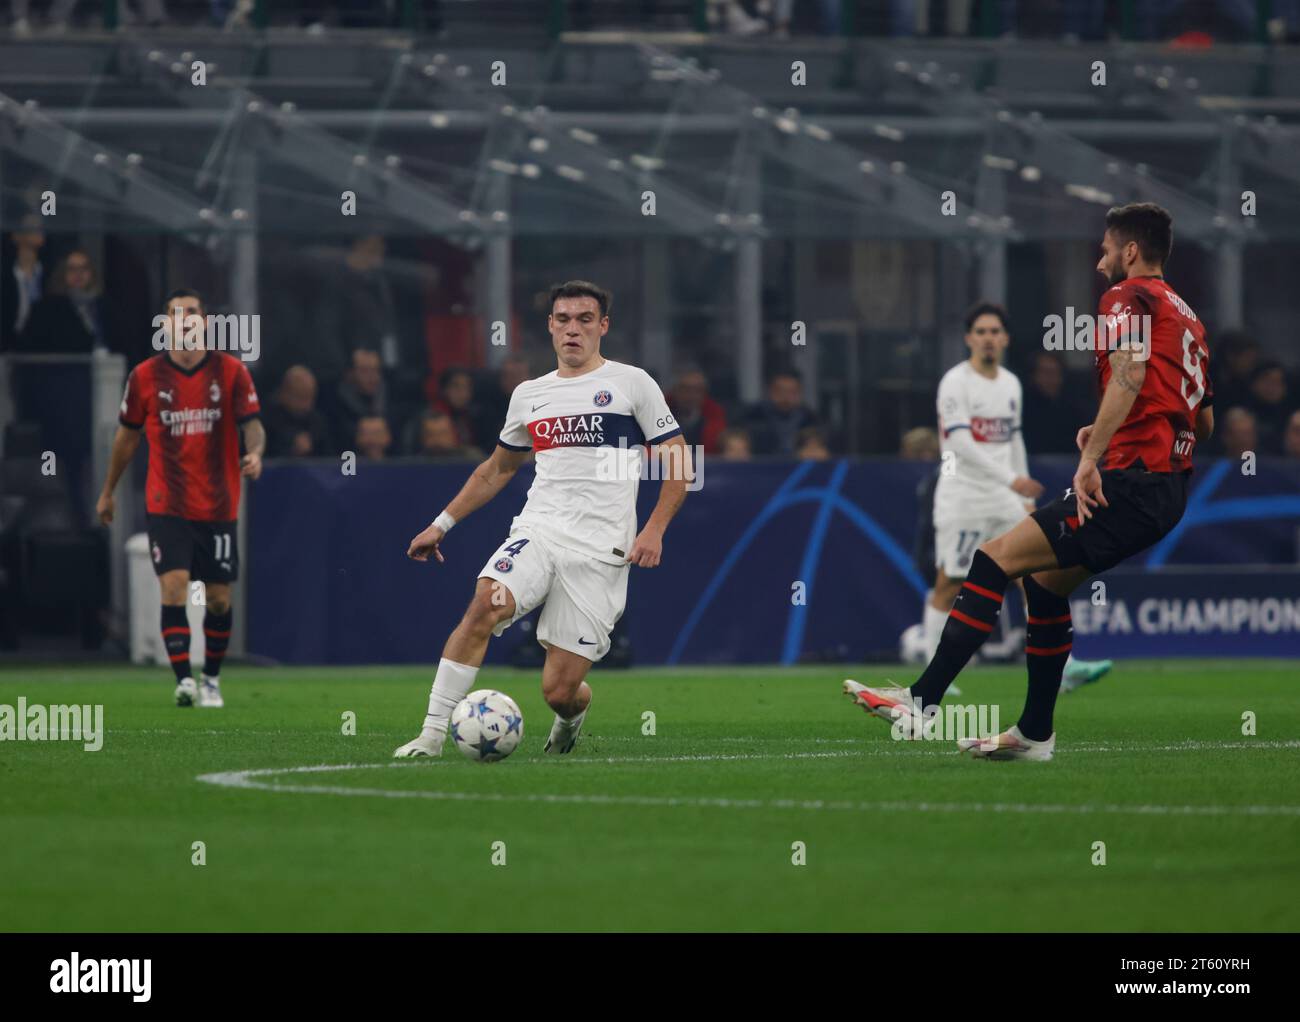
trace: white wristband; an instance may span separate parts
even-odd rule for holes
[[[433,524],[439,527],[446,534],[453,528],[456,523],[456,519],[445,510],[434,519]]]

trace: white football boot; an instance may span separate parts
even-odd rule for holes
[[[393,754],[393,759],[422,758],[435,758],[441,756],[446,738],[446,732],[437,730],[431,727],[423,727],[420,736],[395,750]]]
[[[175,690],[175,704],[179,707],[192,707],[198,699],[198,686],[193,678],[185,678],[178,683]]]
[[[868,713],[877,716],[891,724],[901,723],[900,735],[906,740],[922,737],[925,720],[916,701],[908,689],[897,685],[878,687],[869,687],[847,678],[843,683],[843,692]]]
[[[549,735],[542,752],[549,754],[556,755],[566,754],[572,751],[580,734],[583,723],[590,707],[590,702],[587,708],[571,720],[565,721],[557,714]]]
[[[203,674],[201,680],[198,691],[198,706],[202,708],[224,708],[224,701],[221,692],[219,678]]]
[[[994,760],[1012,760],[1049,761],[1053,758],[1056,736],[1054,732],[1047,740],[1037,741],[1027,739],[1015,725],[993,738],[984,739],[976,738],[960,739],[957,744],[960,751],[968,754],[973,758],[982,758]]]

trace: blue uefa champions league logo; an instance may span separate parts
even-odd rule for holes
[[[509,557],[501,557],[494,565],[495,570],[502,573],[509,573],[513,568],[513,559]]]
[[[607,390],[599,390],[594,397],[594,402],[597,407],[606,407],[612,402],[612,394]]]

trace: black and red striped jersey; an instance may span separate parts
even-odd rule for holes
[[[1209,375],[1209,358],[1204,327],[1190,307],[1161,277],[1134,277],[1109,288],[1099,302],[1098,324],[1114,317],[1116,340],[1121,340],[1132,317],[1149,317],[1149,351],[1145,381],[1127,417],[1113,436],[1100,466],[1107,469],[1124,469],[1139,463],[1151,472],[1176,472],[1190,470],[1196,441],[1195,426],[1198,408],[1212,404],[1213,390]],[[1096,371],[1102,394],[1111,377],[1108,349],[1099,343],[1096,352]]]
[[[198,521],[233,521],[237,516],[240,493],[239,425],[260,414],[259,399],[245,364],[227,353],[209,351],[192,369],[181,368],[165,351],[135,366],[128,379],[118,421],[130,428],[144,428],[149,447],[146,505],[149,514],[170,515]]]

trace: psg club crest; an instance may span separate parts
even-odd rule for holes
[[[599,390],[594,397],[594,404],[598,407],[602,408],[608,406],[612,400],[612,394],[607,390]]]
[[[513,567],[513,559],[509,557],[502,557],[495,562],[494,567],[498,572],[507,573],[511,571]]]

